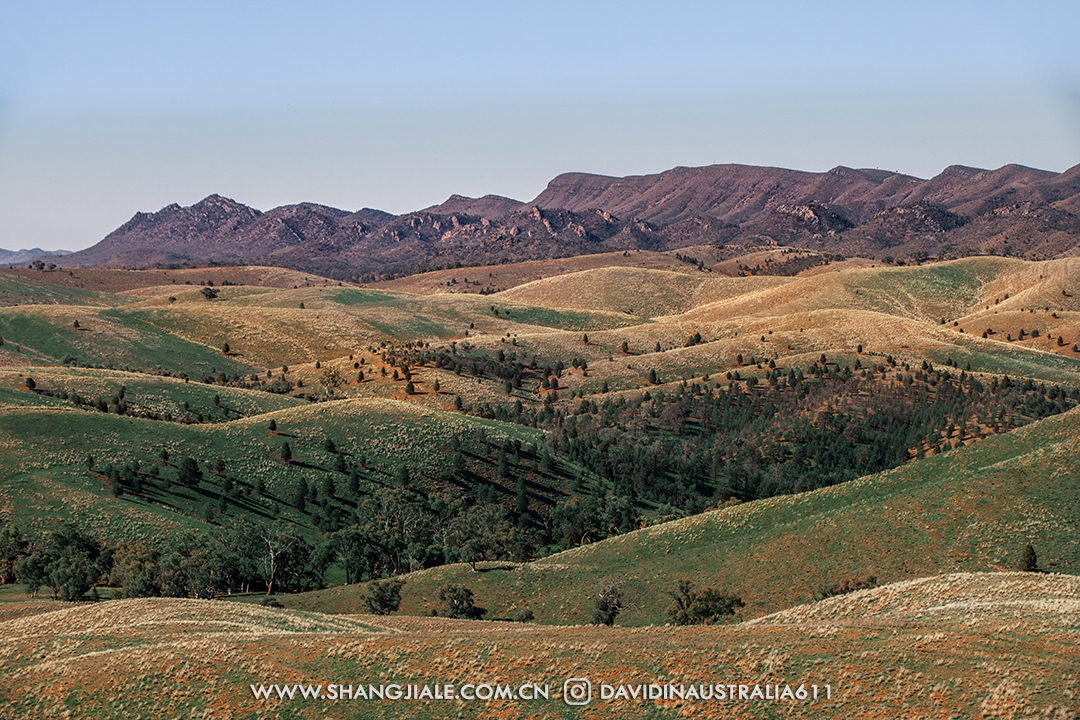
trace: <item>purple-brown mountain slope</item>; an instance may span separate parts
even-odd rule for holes
[[[420,212],[446,215],[456,213],[474,215],[491,220],[504,218],[524,208],[526,204],[520,201],[501,196],[489,194],[481,198],[471,198],[455,194],[442,203],[426,208]]]
[[[1013,165],[988,171],[954,165],[929,181],[886,171],[838,167],[823,174],[734,164],[699,168],[678,168],[654,175],[617,178],[577,173],[559,175],[531,204],[493,195],[477,198],[455,196],[429,210],[398,216],[366,208],[355,213],[310,203],[279,207],[264,213],[215,194],[187,208],[173,204],[155,213],[139,213],[95,246],[62,258],[63,266],[141,267],[166,264],[273,264],[340,278],[364,278],[458,264],[509,262],[627,249],[670,249],[708,243],[787,244],[838,253],[897,258],[952,257],[976,253],[996,253],[1041,258],[1077,253],[1080,241],[1080,165],[1060,174]]]
[[[396,216],[376,210],[366,209],[353,213],[312,203],[283,206],[264,213],[219,195],[212,195],[187,208],[172,204],[155,213],[138,213],[129,221],[92,247],[65,257],[64,265],[114,267],[182,263],[243,263],[256,256],[268,256],[298,246],[317,244],[343,247],[355,243],[358,238]]]
[[[952,165],[930,181],[887,171],[838,167],[822,174],[776,168],[738,165],[716,165],[697,168],[676,168],[657,174],[621,178],[570,172],[556,177],[531,204],[577,210],[601,208],[617,215],[640,219],[664,226],[695,216],[708,216],[740,224],[761,221],[777,206],[817,203],[830,206],[854,223],[864,222],[883,210],[920,201],[941,205],[948,208],[996,197],[1005,198],[1018,192],[1017,199],[1027,199],[1036,187],[1055,188],[1053,202],[1080,192],[1075,182],[1060,185],[1062,179],[1077,169],[1059,174],[1013,165],[990,171]]]

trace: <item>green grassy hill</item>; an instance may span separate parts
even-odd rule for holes
[[[406,576],[402,612],[424,614],[439,604],[433,599],[439,587],[452,583],[467,584],[495,618],[527,606],[544,623],[583,623],[592,616],[591,593],[611,579],[624,580],[627,595],[635,604],[617,622],[630,626],[664,623],[669,591],[683,578],[738,594],[746,602],[745,615],[750,618],[812,600],[822,586],[873,575],[883,583],[959,570],[982,571],[1017,569],[1024,546],[1030,542],[1038,552],[1040,567],[1055,572],[1080,575],[1080,474],[1073,461],[1080,451],[1080,412],[1074,411],[979,443],[842,485],[802,494],[746,503],[651,527],[524,564],[496,563],[475,572],[465,565],[444,566]],[[289,605],[332,612],[357,612],[360,585],[289,597]]]
[[[394,486],[400,469],[408,467],[419,490],[469,494],[471,483],[492,487],[495,497],[513,496],[513,488],[495,475],[494,449],[510,439],[529,445],[543,440],[540,431],[389,400],[344,400],[313,405],[273,394],[187,383],[172,379],[83,370],[57,370],[39,374],[38,389],[79,387],[82,393],[92,381],[108,396],[123,384],[131,412],[145,399],[159,409],[189,405],[191,412],[216,410],[218,422],[179,424],[73,407],[71,402],[19,388],[17,373],[0,373],[0,462],[6,470],[0,492],[0,511],[11,523],[28,530],[54,527],[65,521],[75,521],[114,541],[136,538],[166,544],[168,530],[209,529],[207,522],[224,523],[231,517],[292,523],[311,533],[327,518],[348,523],[358,502],[382,487]],[[541,473],[522,466],[537,499],[559,493],[569,480],[558,469]],[[125,481],[120,497],[111,491],[105,468],[137,464],[142,487],[138,493]],[[184,457],[194,457],[204,469],[204,481],[195,489],[177,484],[177,468]],[[456,478],[449,443],[455,438],[483,436],[484,442],[465,440],[474,453]],[[295,487],[302,482],[316,489],[325,506],[313,503],[302,511],[294,507]],[[222,422],[222,405],[254,412],[251,416]],[[345,491],[350,470],[360,474],[360,489],[355,496]],[[288,443],[293,457],[286,463],[281,456],[284,443]],[[263,496],[253,492],[256,478],[266,487]],[[224,466],[220,472],[210,470],[219,458]],[[325,449],[328,437],[336,443],[335,451]],[[210,403],[209,393],[219,395],[219,405]],[[87,467],[87,457],[94,456],[93,469]],[[278,430],[267,429],[273,420]]]

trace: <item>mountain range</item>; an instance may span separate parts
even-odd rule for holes
[[[212,264],[266,264],[319,273],[339,279],[370,279],[440,267],[549,258],[618,250],[659,250],[706,244],[787,245],[898,262],[988,254],[1043,259],[1077,254],[1080,243],[1080,164],[1060,174],[1013,164],[991,171],[954,165],[930,180],[883,170],[838,167],[823,173],[739,165],[717,165],[695,168],[678,167],[658,174],[624,177],[571,173],[556,176],[538,196],[528,203],[494,195],[474,199],[454,194],[442,204],[399,216],[368,208],[352,212],[312,203],[289,205],[262,212],[216,194],[186,208],[173,204],[153,213],[139,213],[93,247],[62,257],[63,266],[143,267]]]

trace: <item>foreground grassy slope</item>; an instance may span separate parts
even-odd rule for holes
[[[551,627],[431,618],[335,617],[208,601],[155,599],[110,602],[30,615],[12,612],[0,624],[5,643],[0,653],[0,711],[10,718],[59,717],[70,711],[82,718],[177,717],[288,718],[388,717],[643,718],[839,718],[1074,717],[1080,670],[1080,580],[1063,576],[999,573],[947,575],[894,584],[733,626],[635,629],[581,626]],[[355,684],[405,683],[547,685],[549,700],[401,701],[254,699],[250,684]],[[769,685],[819,685],[818,700],[603,700],[600,683],[699,685]],[[594,684],[589,708],[567,707],[560,696],[564,679],[584,676]]]
[[[617,620],[628,627],[666,621],[667,592],[682,578],[734,592],[746,601],[745,616],[754,617],[808,601],[824,585],[872,575],[884,583],[956,570],[984,571],[1017,568],[1023,548],[1029,542],[1038,550],[1040,566],[1055,572],[1080,575],[1080,473],[1073,462],[1080,452],[1080,412],[1074,411],[973,445],[842,485],[799,495],[755,501],[647,528],[521,565],[495,563],[476,573],[463,564],[436,568],[407,576],[402,612],[424,615],[439,604],[433,599],[438,588],[449,583],[466,583],[493,617],[507,617],[515,608],[530,607],[542,623],[588,622],[592,614],[591,594],[606,581],[621,578],[634,605]],[[291,605],[333,612],[356,612],[361,587],[349,586],[288,598]]]

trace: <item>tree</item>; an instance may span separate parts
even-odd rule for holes
[[[36,388],[36,383],[33,378],[28,376],[24,381],[25,387],[29,390],[34,391]]]
[[[629,350],[628,343],[627,341],[623,341],[621,345],[621,352],[624,354],[629,354]]]
[[[666,592],[673,599],[666,612],[672,623],[678,625],[701,624],[711,624],[726,616],[734,614],[737,609],[745,605],[739,596],[722,593],[712,588],[703,588],[695,591],[693,583],[685,579],[679,581],[675,589]]]
[[[456,556],[459,561],[468,563],[475,572],[478,561],[497,559],[511,544],[509,540],[512,533],[512,528],[509,523],[506,510],[500,504],[476,504],[455,517],[450,529],[449,544],[456,549]]]
[[[515,506],[515,511],[519,514],[524,514],[528,509],[528,499],[526,485],[526,481],[524,475],[519,475],[517,483]]]
[[[25,584],[31,597],[36,597],[41,587],[48,582],[47,565],[45,554],[36,552],[31,554],[21,556],[16,563],[15,570],[16,577],[19,583]]]
[[[299,478],[293,490],[292,502],[295,507],[303,513],[306,509],[306,498],[309,491],[307,483],[303,478]]]
[[[1021,570],[1025,572],[1038,572],[1038,565],[1036,552],[1031,544],[1027,544],[1023,552],[1021,562]]]
[[[587,344],[589,343],[589,339],[587,333],[583,334],[582,341],[583,343]]]
[[[607,580],[599,589],[596,594],[594,603],[595,607],[592,620],[592,624],[611,626],[620,612],[627,607],[623,592],[624,580]]]
[[[222,353],[225,354],[229,354],[230,352],[230,347],[229,345],[226,341],[222,346]]]
[[[280,453],[281,459],[285,462],[291,462],[293,456],[290,444],[288,442],[284,442],[281,447],[281,451]]]
[[[279,584],[288,587],[290,580],[298,580],[302,575],[310,553],[310,547],[294,532],[275,525],[262,530],[259,534],[262,546],[261,571],[267,586],[267,596],[274,594],[275,586]]]
[[[337,368],[330,368],[324,369],[320,376],[320,382],[326,389],[331,390],[338,388],[345,383],[344,377],[340,373]]]
[[[200,292],[206,300],[210,301],[218,297],[218,290],[214,288],[210,287],[202,287]]]
[[[197,487],[203,478],[202,473],[196,460],[190,456],[184,458],[180,463],[178,467],[178,482],[183,485],[189,487]]]
[[[474,592],[464,585],[456,584],[451,584],[441,587],[437,593],[436,598],[444,604],[439,616],[453,618],[480,619],[487,612],[485,608],[479,607],[474,604]]]
[[[277,425],[276,420],[272,419],[269,422],[268,428],[271,433],[273,433],[277,431]]]
[[[372,576],[376,571],[382,552],[382,547],[376,534],[355,526],[334,533],[333,537],[334,548],[340,561],[346,572],[346,583],[360,582],[365,575]]]
[[[73,328],[78,329],[80,326],[80,324],[78,320],[77,319],[73,321]]]
[[[0,530],[0,584],[6,584],[13,581],[16,576],[15,569],[19,559],[27,552],[27,543],[17,528],[5,525]]]
[[[65,601],[73,601],[82,600],[90,589],[112,568],[112,553],[91,537],[84,535],[75,525],[67,525],[53,533],[49,538],[44,556],[46,583],[52,587],[54,595]]]
[[[398,579],[385,579],[371,582],[366,586],[362,595],[363,604],[369,613],[379,615],[387,615],[399,609],[401,600],[400,591],[406,582]]]

